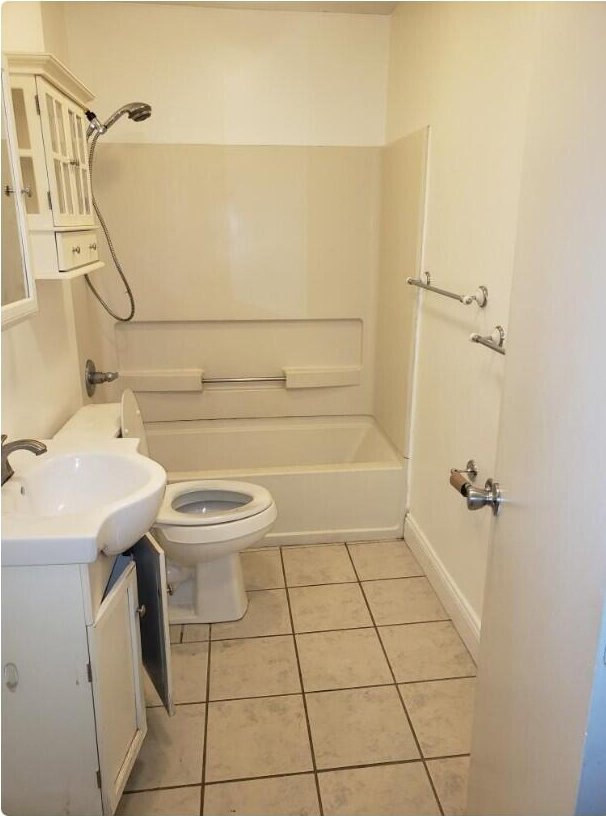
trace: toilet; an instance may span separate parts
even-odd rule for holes
[[[223,480],[197,480],[169,484],[152,532],[168,558],[167,575],[170,590],[169,615],[171,623],[207,623],[237,620],[245,614],[248,605],[239,553],[243,550],[259,543],[271,529],[277,517],[276,505],[268,490],[252,483]],[[122,436],[139,438],[139,453],[149,456],[146,434],[137,400],[131,389],[125,389],[121,403],[121,420]]]

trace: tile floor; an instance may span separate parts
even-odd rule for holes
[[[169,719],[150,685],[146,688],[149,731],[117,812],[122,816],[355,816],[411,816],[464,814],[475,669],[474,664],[414,557],[402,541],[263,549],[241,555],[249,597],[249,610],[239,623],[171,626],[173,673],[177,713]]]

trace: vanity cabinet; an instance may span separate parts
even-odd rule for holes
[[[34,273],[38,279],[63,279],[91,272],[103,266],[98,257],[86,134],[88,123],[85,113],[93,94],[57,60],[50,55],[8,54],[6,58],[10,74],[11,96],[17,135],[17,146],[25,190],[25,205],[32,249]]]
[[[12,816],[110,816],[114,813],[147,731],[143,684],[143,662],[149,662],[149,673],[171,714],[170,660],[164,555],[150,535],[143,538],[128,555],[109,558],[101,554],[94,564],[2,567],[2,657],[3,673],[2,704],[2,810]],[[143,622],[145,637],[140,636]]]

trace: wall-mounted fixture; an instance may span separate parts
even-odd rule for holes
[[[105,265],[99,260],[98,243],[94,218],[86,135],[88,124],[85,112],[94,94],[64,66],[50,54],[7,53],[6,62],[10,75],[10,95],[16,128],[16,152],[23,182],[21,188],[28,191],[24,196],[24,207],[31,248],[33,272],[36,278],[62,280],[97,270]]]
[[[502,326],[497,325],[491,334],[487,336],[482,336],[476,333],[470,335],[470,341],[484,346],[502,355],[507,354],[504,346],[505,336],[505,332]]]
[[[483,285],[479,286],[475,293],[466,295],[462,295],[455,293],[436,287],[431,284],[431,274],[427,271],[423,273],[426,281],[416,278],[408,277],[406,282],[410,285],[459,301],[465,305],[469,305],[475,302],[481,309],[486,306],[488,299],[488,292],[487,287]]]
[[[90,398],[94,395],[97,385],[98,385],[115,381],[119,376],[119,372],[105,372],[97,371],[94,361],[87,359],[85,367],[85,383],[87,394]]]

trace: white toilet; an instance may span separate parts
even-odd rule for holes
[[[249,483],[223,480],[199,480],[168,484],[153,532],[168,557],[168,582],[172,589],[169,610],[171,623],[204,623],[237,620],[244,615],[248,602],[245,590],[239,552],[260,542],[272,527],[277,517],[276,505],[269,491],[260,486]],[[126,437],[140,438],[139,453],[149,456],[146,434],[137,400],[131,389],[125,389],[122,398],[122,434]]]

